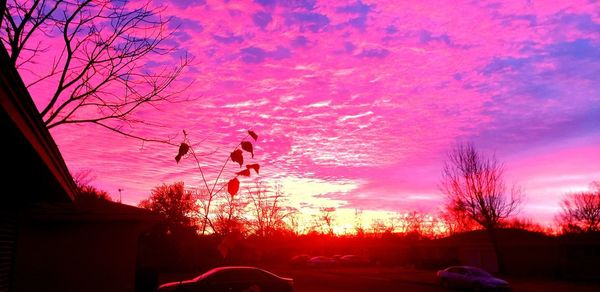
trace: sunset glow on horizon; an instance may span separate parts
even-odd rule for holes
[[[458,142],[472,142],[477,148],[504,163],[507,184],[521,186],[525,199],[518,216],[549,225],[560,210],[559,200],[566,193],[587,190],[591,181],[600,181],[600,5],[594,1],[506,1],[490,4],[467,1],[419,1],[411,4],[394,1],[279,1],[275,0],[239,1],[171,1],[154,1],[165,8],[162,17],[173,17],[168,28],[176,30],[164,46],[176,48],[172,53],[147,61],[146,67],[173,66],[186,54],[194,59],[177,84],[186,88],[180,96],[188,101],[141,108],[134,116],[148,123],[131,127],[123,125],[124,131],[151,138],[172,138],[173,143],[181,143],[185,129],[210,183],[214,180],[230,153],[250,129],[256,132],[255,158],[248,161],[261,164],[260,175],[241,179],[243,192],[256,178],[271,186],[279,185],[286,196],[286,204],[299,209],[306,219],[326,206],[337,209],[336,234],[353,227],[355,210],[362,210],[365,226],[375,219],[415,211],[434,216],[443,205],[444,197],[439,188],[443,163],[449,150]],[[174,160],[178,147],[126,138],[94,125],[62,125],[50,130],[71,172],[90,171],[95,178],[92,184],[128,204],[137,205],[156,185],[181,181],[195,189],[203,186],[200,172],[192,159]],[[28,88],[39,108],[47,102],[44,82]],[[234,163],[228,163],[221,180],[223,184],[240,168]],[[52,64],[51,47],[32,67]],[[44,72],[19,68],[25,82]]]

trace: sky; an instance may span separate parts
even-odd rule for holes
[[[600,179],[600,4],[595,1],[313,1],[177,1],[153,3],[166,7],[161,15],[172,18],[169,28],[177,29],[165,45],[177,48],[172,54],[146,61],[147,68],[174,65],[185,53],[194,58],[180,81],[191,85],[181,95],[191,101],[143,108],[135,116],[160,126],[138,126],[131,132],[150,137],[170,137],[179,142],[185,129],[211,182],[235,146],[253,129],[260,137],[254,144],[256,157],[250,161],[261,164],[259,179],[272,185],[281,185],[289,203],[308,213],[322,207],[335,207],[350,214],[356,209],[377,212],[437,212],[445,199],[439,188],[443,162],[449,150],[458,142],[471,142],[480,150],[504,163],[507,184],[520,186],[526,197],[518,216],[549,223],[560,209],[559,202],[564,193],[586,190],[591,182]],[[153,186],[182,180],[190,187],[202,187],[201,176],[192,158],[176,163],[177,147],[136,141],[90,125],[64,125],[51,130],[71,172],[93,171],[93,184],[132,205],[148,197]],[[223,174],[225,181],[240,169],[229,162]],[[34,97],[43,95],[43,86],[30,89]],[[242,189],[251,184],[251,179],[242,178]]]

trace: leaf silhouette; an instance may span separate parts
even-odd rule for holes
[[[176,162],[178,163],[182,157],[183,156],[188,153],[190,146],[185,143],[181,143],[179,147],[179,149],[178,153],[175,158]]]
[[[243,157],[242,150],[238,149],[234,151],[232,151],[230,156],[232,160],[233,161],[239,163],[240,167],[242,166],[244,158],[243,160]]]
[[[253,159],[254,155],[253,150],[253,146],[251,142],[246,141],[242,141],[241,144],[242,149],[246,151],[251,153]]]
[[[247,170],[254,169],[257,174],[259,174],[260,165],[258,164],[247,164],[246,166]]]
[[[248,133],[256,142],[258,137],[257,135],[254,131],[249,130]]]
[[[244,169],[244,170],[237,172],[236,175],[246,176],[249,177],[250,175],[250,170],[248,169]]]
[[[236,178],[232,178],[228,183],[228,190],[229,194],[233,197],[238,192],[240,183],[238,179]]]

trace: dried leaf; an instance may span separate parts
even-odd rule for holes
[[[257,174],[259,174],[260,165],[258,164],[247,164],[246,166],[247,170],[252,169],[254,169]]]
[[[233,161],[239,163],[240,167],[242,166],[244,158],[243,160],[243,157],[242,150],[238,149],[234,151],[232,151],[230,156],[232,160]]]
[[[233,197],[238,192],[240,183],[238,179],[236,178],[232,178],[228,183],[228,190],[229,194]]]
[[[249,169],[245,169],[245,170],[240,171],[235,174],[238,175],[245,176],[249,177],[250,175],[250,171]]]
[[[251,153],[253,159],[254,155],[253,150],[253,146],[251,142],[246,141],[242,141],[241,144],[242,149],[246,151]]]
[[[256,133],[253,131],[249,130],[248,133],[252,138],[256,141],[258,137]]]
[[[178,153],[175,158],[176,162],[178,163],[183,156],[188,153],[190,146],[185,143],[181,143],[179,147],[179,149]]]

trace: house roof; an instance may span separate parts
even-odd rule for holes
[[[4,170],[7,174],[6,178],[10,185],[7,194],[10,198],[2,197],[3,200],[12,199],[27,200],[32,198],[53,201],[73,202],[76,191],[76,186],[60,153],[55,143],[47,129],[26,87],[15,68],[9,65],[9,56],[5,48],[0,45],[0,121],[2,130],[4,155],[7,162],[3,164]]]

